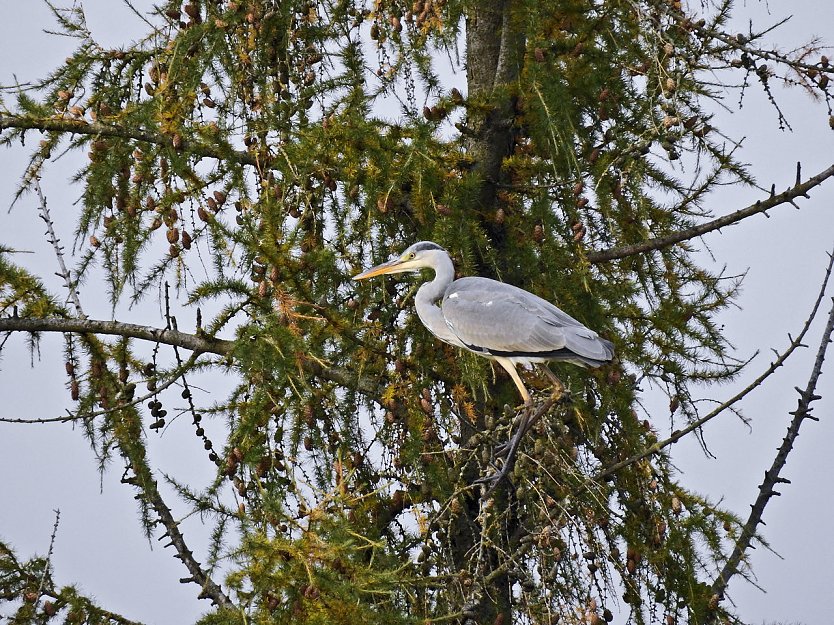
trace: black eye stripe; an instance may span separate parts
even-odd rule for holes
[[[412,253],[427,250],[443,250],[443,248],[435,243],[431,242],[418,242],[412,249]]]

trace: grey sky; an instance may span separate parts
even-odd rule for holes
[[[209,604],[196,601],[196,587],[176,583],[186,573],[170,551],[143,539],[132,491],[119,483],[120,467],[115,464],[100,483],[96,464],[81,434],[67,426],[27,426],[0,424],[0,535],[24,557],[46,552],[56,507],[63,512],[53,559],[60,583],[76,583],[108,608],[147,623],[191,622]],[[731,274],[749,269],[739,309],[728,310],[721,318],[740,358],[763,352],[737,384],[704,390],[704,397],[727,398],[766,367],[772,356],[770,348],[783,349],[799,330],[815,296],[834,237],[834,182],[830,182],[799,203],[801,212],[785,206],[705,238],[719,266],[727,263]],[[801,622],[812,625],[830,622],[830,609],[822,599],[830,594],[834,545],[827,539],[834,498],[834,414],[834,356],[832,352],[819,390],[824,397],[814,410],[821,422],[806,422],[785,474],[794,484],[784,486],[765,514],[765,536],[785,560],[759,548],[751,558],[765,595],[738,578],[729,587],[742,617],[750,622]],[[673,456],[689,488],[706,495],[744,516],[784,434],[797,397],[793,387],[805,385],[823,325],[819,319],[806,342],[812,347],[801,352],[742,405],[753,431],[727,413],[706,427],[705,438],[716,459],[706,458],[692,436],[673,448]],[[735,138],[746,137],[743,154],[760,183],[781,190],[794,182],[796,160],[802,160],[804,176],[817,172],[834,163],[834,131],[829,129],[824,104],[811,102],[805,94],[774,89],[795,132],[779,133],[774,110],[753,85],[740,112],[721,114],[720,127]],[[68,400],[58,337],[44,339],[41,362],[28,369],[29,354],[20,335],[7,342],[0,365],[0,417],[58,416]],[[40,29],[53,27],[47,8],[38,1],[1,1],[4,19],[0,24],[0,84],[10,84],[14,71],[22,81],[46,74],[72,50],[73,41],[44,35]],[[19,261],[40,267],[47,276],[55,270],[53,253],[43,238],[33,196],[23,197],[11,214],[5,213],[36,137],[32,133],[27,148],[0,151],[0,242],[37,252]],[[797,17],[777,32],[782,47],[794,47],[834,23],[834,6],[810,0],[769,5],[739,3],[738,30],[745,30],[747,14],[759,25],[778,20],[790,9]],[[114,45],[142,33],[142,23],[120,2],[108,0],[85,1],[90,27],[104,45]],[[78,159],[66,158],[50,166],[44,188],[66,244],[71,243],[72,204],[80,193],[65,182],[78,166]],[[179,471],[206,467],[204,460],[164,437],[153,441],[153,454]],[[710,198],[709,207],[718,215],[743,207],[763,196],[752,189],[728,188]],[[659,428],[668,428],[665,403],[649,396],[647,403]],[[141,309],[123,320],[158,322],[158,314],[143,319]],[[203,531],[194,518],[185,525],[192,532]],[[106,305],[98,301],[100,316],[110,315]]]

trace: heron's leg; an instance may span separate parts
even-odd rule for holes
[[[564,386],[560,379],[550,370],[547,364],[543,363],[539,363],[538,366],[540,370],[544,373],[556,390],[560,391],[564,391]]]
[[[512,379],[520,393],[526,407],[528,407],[532,404],[532,400],[521,379],[514,363],[510,359],[503,357],[494,357],[494,360],[505,369]]]
[[[519,427],[509,442],[500,446],[496,451],[497,455],[507,455],[508,460],[516,453],[521,441],[526,434],[536,423],[542,415],[533,411],[531,406],[527,406],[528,409],[522,414],[519,420]],[[542,369],[550,380],[554,387],[553,396],[557,402],[562,401],[566,395],[566,390],[560,379],[544,364],[538,364],[539,368]]]
[[[537,366],[543,371],[550,381],[553,387],[553,398],[558,402],[562,401],[565,397],[569,398],[569,394],[566,390],[561,380],[551,371],[547,365],[540,362]],[[532,413],[525,415],[516,437],[522,438],[536,423],[542,414],[538,414]]]
[[[524,401],[524,407],[519,419],[517,430],[512,436],[509,442],[499,447],[496,451],[496,455],[506,455],[504,464],[498,475],[495,484],[499,482],[506,476],[513,466],[517,451],[524,436],[535,421],[532,400],[522,381],[514,364],[510,359],[502,357],[494,358],[509,374],[515,383]]]

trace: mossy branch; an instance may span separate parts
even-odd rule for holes
[[[227,357],[233,352],[234,342],[205,335],[191,334],[172,329],[165,329],[117,321],[72,318],[68,319],[54,317],[40,318],[7,317],[0,319],[0,332],[46,332],[100,334],[131,338],[184,348],[199,353],[208,353]],[[329,367],[311,358],[303,359],[305,369],[312,374],[345,387],[353,388],[372,399],[380,398],[382,387],[367,376],[357,375],[339,367]]]

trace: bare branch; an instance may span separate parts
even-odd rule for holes
[[[179,529],[179,525],[169,508],[162,498],[157,486],[157,482],[147,476],[147,467],[143,464],[137,467],[131,458],[134,471],[139,475],[143,475],[145,480],[138,477],[126,477],[121,480],[140,489],[143,496],[153,509],[166,530],[164,535],[171,541],[167,546],[173,546],[177,553],[176,557],[185,565],[192,577],[179,580],[183,583],[195,582],[203,588],[198,598],[209,598],[218,606],[232,606],[232,601],[202,568],[187,545],[183,536]],[[123,451],[126,446],[122,445]]]
[[[168,136],[145,130],[128,128],[97,121],[91,122],[81,119],[64,117],[48,118],[36,118],[20,116],[0,116],[0,131],[11,128],[36,130],[48,132],[58,132],[130,139],[172,148],[172,139]],[[220,150],[209,144],[184,141],[177,148],[198,156],[224,160],[229,159],[244,165],[258,166],[258,159],[248,152],[230,149]]]
[[[741,561],[755,536],[757,527],[762,521],[762,517],[766,506],[774,495],[779,495],[775,488],[778,483],[790,483],[787,479],[780,477],[780,472],[784,467],[798,435],[802,422],[806,419],[819,420],[811,414],[813,402],[821,398],[816,392],[817,383],[822,371],[822,366],[834,332],[834,298],[832,298],[832,306],[810,377],[804,390],[796,388],[800,395],[796,411],[790,412],[793,416],[785,437],[769,470],[765,472],[764,480],[759,487],[758,495],[731,555],[712,585],[713,592],[719,597],[723,597],[730,579],[738,572]]]
[[[591,252],[587,254],[588,261],[595,264],[624,258],[671,246],[678,243],[698,237],[713,231],[739,222],[746,218],[766,211],[782,204],[791,204],[796,206],[792,201],[799,197],[806,197],[808,192],[834,175],[834,164],[803,182],[799,182],[782,193],[773,195],[767,199],[758,201],[747,207],[726,215],[696,226],[630,245]]]
[[[35,418],[28,419],[24,418],[0,417],[0,423],[25,424],[39,424],[60,423],[73,422],[85,418],[79,415],[69,414],[61,417]]]

